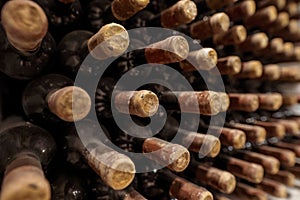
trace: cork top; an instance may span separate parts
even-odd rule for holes
[[[57,115],[60,118],[65,121],[71,122],[80,120],[87,116],[90,110],[91,106],[91,101],[90,97],[86,91],[78,87],[74,86],[68,86],[49,94],[47,98],[48,104],[50,111]]]
[[[283,44],[284,42],[282,38],[275,38],[271,40],[269,46],[270,44],[270,47],[272,51],[272,53],[277,54],[275,53],[279,53],[283,51]]]
[[[33,51],[38,48],[42,40],[45,36],[47,32],[48,28],[48,21],[46,16],[42,8],[38,4],[33,1],[27,0],[16,0],[12,1],[8,1],[3,7],[1,13],[1,21],[5,30],[7,37],[8,41],[17,49],[21,51]]]
[[[283,99],[282,95],[279,93],[265,93],[263,94],[257,94],[259,98],[259,104],[260,104],[259,108],[261,109],[270,110],[274,111],[279,109],[281,107],[283,100]]]
[[[230,45],[239,44],[245,41],[247,37],[247,32],[245,27],[241,25],[236,25],[238,26],[234,26],[226,32],[224,33],[218,34],[213,36],[213,40],[216,45]]]
[[[111,23],[105,25],[94,35],[88,40],[88,48],[92,56],[93,56],[97,59],[102,60],[104,60],[111,57],[116,57],[120,55],[126,51],[129,45],[129,37],[128,33],[125,28],[121,25],[115,23]]]
[[[274,64],[268,64],[270,65],[265,65],[263,68],[263,73],[262,78],[268,80],[278,80],[280,76],[280,69],[278,65]]]
[[[230,20],[227,14],[223,12],[222,12],[214,14],[210,19],[210,23],[211,27],[213,33],[220,33],[224,32],[228,30],[230,25]]]
[[[121,21],[124,21],[128,19],[138,12],[143,9],[149,4],[149,0],[113,0],[111,4],[111,9],[113,14],[115,18]]]
[[[227,60],[227,66],[231,66],[233,74],[236,74],[240,72],[242,67],[242,65],[240,57],[236,56],[229,56]]]
[[[231,20],[231,21],[235,21],[252,16],[255,13],[256,9],[256,4],[254,0],[246,0],[226,8],[225,11],[229,16]]]
[[[178,7],[180,8],[180,12],[182,15],[182,19],[184,19],[185,23],[188,23],[194,20],[197,15],[197,9],[196,5],[193,1],[189,0],[182,0],[178,1]]]
[[[1,200],[15,200],[19,199],[26,200],[24,199],[37,200],[49,200],[51,195],[51,191],[49,182],[45,178],[41,169],[31,166],[23,166],[14,169],[7,174],[6,175],[3,181],[2,186],[1,197],[0,195]]]
[[[228,93],[222,92],[218,92],[219,97],[220,99],[221,107],[220,112],[226,112],[228,109],[230,105],[230,99],[228,95],[226,94]]]
[[[252,35],[249,35],[245,41],[239,45],[239,50],[242,51],[255,51],[263,49],[267,47],[268,45],[269,40],[267,35],[264,33],[256,33]]]
[[[131,109],[130,108],[134,109],[136,114],[141,117],[148,117],[152,116],[157,112],[159,104],[159,101],[157,95],[150,91],[146,90],[139,90],[141,91],[136,91],[135,93],[130,100],[129,109],[130,111]]]
[[[242,69],[240,73],[236,75],[235,76],[235,77],[240,78],[258,78],[262,76],[263,71],[263,67],[261,62],[256,60],[251,60],[253,61],[243,62],[242,65]]]

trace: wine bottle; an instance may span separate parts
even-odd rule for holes
[[[265,155],[263,154],[250,151],[238,151],[236,155],[234,155],[240,158],[241,158],[246,161],[255,163],[261,165],[264,169],[265,172],[271,174],[277,174],[279,170],[280,166],[280,163],[278,159],[272,156]]]
[[[287,186],[292,187],[295,185],[295,179],[296,179],[295,175],[288,171],[285,171],[281,170],[279,171],[275,174],[267,174],[269,173],[265,174],[265,176],[266,178],[274,180],[279,182],[282,183]]]
[[[242,179],[244,179],[252,183],[259,183],[262,181],[264,174],[264,170],[262,166],[251,162],[249,162],[232,157],[230,157],[225,155],[221,155],[214,161],[214,166],[218,168],[223,168],[238,177]]]
[[[79,0],[34,0],[42,7],[46,14],[50,24],[49,28],[55,39],[58,41],[60,40],[62,36],[71,31],[76,29],[80,25],[83,12],[82,9],[81,4]]]
[[[280,77],[280,69],[278,65],[274,64],[267,64],[269,65],[264,65],[263,68],[263,73],[261,77],[260,78],[260,79],[268,81],[274,81],[279,79]]]
[[[235,121],[230,121],[230,122],[225,124],[225,126],[236,129],[238,129],[244,132],[246,136],[246,140],[247,142],[251,142],[257,144],[264,142],[266,138],[267,133],[266,129],[260,126],[254,125],[245,124],[239,123],[233,122]]]
[[[162,92],[158,95],[160,103],[167,109],[176,110],[180,110],[181,112],[192,113],[207,115],[214,115],[218,114],[221,110],[221,103],[223,102],[222,97],[224,98],[224,96],[221,96],[219,93],[211,91],[206,91],[192,92],[186,91],[184,92]],[[199,103],[197,104],[199,105],[195,105],[195,102]],[[226,96],[228,99],[227,95]]]
[[[221,127],[213,126],[209,126],[209,128],[208,130],[210,134],[216,135],[220,135],[219,137],[220,141],[223,146],[231,146],[235,149],[239,149],[244,148],[246,140],[246,136],[244,132],[240,130],[236,129]]]
[[[286,186],[279,182],[266,178],[265,177],[261,183],[257,185],[257,187],[266,192],[272,195],[273,196],[280,198],[287,198],[287,190]]]
[[[64,138],[64,147],[66,155],[66,159],[69,164],[74,167],[84,169],[84,162],[86,162],[101,179],[105,184],[115,190],[121,190],[127,187],[133,181],[135,174],[135,166],[133,162],[129,157],[124,154],[120,153],[108,146],[107,139],[103,136],[99,134],[98,126],[97,122],[90,120],[86,119],[76,123],[76,127],[73,125],[68,126],[65,130],[66,134]],[[107,136],[107,131],[103,127],[102,129]]]
[[[36,123],[41,124],[47,127],[50,127],[54,124],[59,124],[62,122],[71,122],[80,120],[87,116],[90,110],[91,106],[91,101],[90,97],[86,91],[79,87],[73,85],[73,81],[70,79],[64,76],[56,74],[49,74],[38,78],[34,80],[28,84],[23,92],[22,104],[25,113],[28,118]]]
[[[125,28],[119,24],[113,23],[104,25],[96,34],[94,34],[88,31],[74,31],[66,35],[60,42],[58,46],[58,61],[60,65],[58,70],[66,75],[71,78],[75,78],[79,69],[84,71],[85,70],[90,74],[97,71],[97,69],[92,69],[80,68],[82,63],[86,57],[90,54],[92,55],[92,58],[103,60],[107,59],[111,57],[116,57],[124,53],[127,49],[129,45],[129,36]]]
[[[260,200],[268,200],[268,195],[263,190],[249,186],[249,185],[242,183],[238,182],[240,183],[237,183],[237,187],[234,193],[239,197],[242,198],[249,200],[255,199]]]
[[[212,16],[204,17],[203,19],[193,23],[190,26],[190,35],[195,39],[203,40],[211,37],[215,34],[219,34],[228,31],[230,23],[230,20],[228,16],[223,12],[218,12],[220,13],[213,14]]]
[[[283,52],[284,49],[283,44],[283,39],[279,37],[277,37],[270,40],[268,46],[265,48],[258,51],[253,52],[255,56],[261,56],[267,59],[271,59],[274,55],[277,55]]]
[[[281,139],[285,136],[285,128],[282,124],[274,123],[276,122],[271,122],[255,120],[248,120],[249,123],[257,125],[262,127],[266,129],[267,133],[267,138],[270,138],[275,137]]]
[[[275,7],[279,10],[282,10],[285,6],[287,1],[285,0],[256,0],[257,7],[260,8],[272,5],[277,6]]]
[[[247,36],[247,32],[245,27],[241,25],[237,25],[232,27],[227,31],[223,33],[213,35],[213,43],[216,45],[236,45],[241,43],[245,41]]]
[[[230,102],[230,106],[229,109],[234,110],[236,110],[248,112],[252,112],[258,109],[259,107],[259,99],[257,95],[253,94],[249,94],[233,93],[229,93]]]
[[[210,70],[210,73],[213,74],[230,75],[235,75],[241,72],[242,68],[242,63],[240,57],[236,56],[228,56],[220,58],[217,61],[216,67]]]
[[[272,33],[270,34],[277,32],[275,31],[279,31],[283,29],[289,25],[289,16],[287,12],[279,12],[276,20],[274,21],[266,27],[263,28],[263,30],[269,32],[267,33]]]
[[[274,144],[274,146],[279,148],[286,149],[293,151],[297,157],[300,157],[300,145],[290,143],[279,141],[275,143],[272,143],[273,146]]]
[[[89,27],[93,30],[91,31],[96,31],[98,30],[103,26],[108,23],[116,22],[121,23],[121,21],[123,21],[127,20],[143,9],[149,4],[149,0],[136,0],[132,1],[126,0],[115,0],[111,1],[107,0],[93,0],[87,4],[85,11],[85,17]]]
[[[246,40],[238,45],[237,47],[239,51],[244,52],[252,52],[260,50],[266,48],[268,45],[269,40],[267,35],[266,34],[262,32],[258,32],[247,36]]]
[[[244,25],[248,28],[246,29],[255,28],[259,28],[268,25],[276,20],[278,13],[276,7],[272,5],[264,8],[258,9],[256,11],[253,15],[249,17],[244,20]]]
[[[144,118],[153,116],[157,112],[159,104],[158,96],[149,90],[127,91],[118,90],[112,94],[114,88],[115,82],[112,78],[104,78],[100,80],[98,87],[96,91],[96,109],[99,116],[100,117],[108,118],[112,117],[112,110],[116,110],[117,112],[122,113],[139,116]]]
[[[211,193],[204,188],[196,185],[182,178],[177,176],[166,170],[161,170],[158,172],[157,181],[157,185],[169,191],[169,195],[174,198],[178,199],[203,200],[213,200],[213,197]]]
[[[211,12],[215,10],[218,10],[224,7],[229,6],[229,5],[234,3],[237,0],[223,0],[225,1],[217,0],[195,0],[195,2],[197,5],[198,13],[202,15],[208,13],[206,12]]]
[[[143,196],[133,188],[131,187],[130,187],[126,189],[122,191],[123,190],[113,192],[113,196],[115,199],[132,200],[145,200],[147,199]]]
[[[295,161],[296,157],[295,153],[289,150],[284,149],[275,147],[272,147],[264,145],[256,148],[254,149],[257,150],[259,152],[264,154],[267,155],[276,157],[280,162],[280,163],[282,166],[286,166],[291,167],[295,165]]]
[[[1,11],[1,22],[0,29],[1,35],[0,46],[0,70],[5,74],[15,79],[28,80],[44,72],[50,65],[50,61],[55,49],[55,42],[51,35],[47,32],[48,26],[47,18],[41,7],[33,1],[25,0],[23,1],[8,1],[3,7]]]
[[[199,183],[204,186],[208,186],[213,188],[220,192],[227,194],[231,194],[235,189],[236,185],[236,180],[234,175],[226,171],[221,170],[206,164],[199,163],[195,161],[191,161],[191,162],[187,170],[186,174],[190,176],[187,177],[194,177],[196,183]]]
[[[181,143],[185,146],[188,146],[189,151],[197,153],[202,155],[205,156],[214,158],[215,157],[219,154],[221,147],[221,143],[219,139],[213,135],[194,132],[186,130],[179,128],[179,126],[178,122],[174,117],[170,116],[168,116],[165,124],[163,128],[156,136],[160,138],[168,141],[175,137],[176,135],[180,135],[181,139]]]
[[[242,20],[251,16],[255,13],[256,9],[256,4],[254,0],[246,0],[244,1],[239,1],[233,5],[226,8],[225,9],[225,13],[229,16],[230,20],[236,22]]]
[[[4,172],[4,177],[2,183],[0,198],[4,200],[17,199],[38,199],[49,200],[51,195],[50,185],[44,174],[43,168],[46,169],[55,154],[56,146],[55,142],[49,132],[37,126],[25,121],[18,117],[9,117],[1,125],[0,137],[1,145],[3,148],[1,156],[2,156],[0,164],[1,168],[1,172]]]
[[[262,76],[263,72],[263,67],[261,62],[257,60],[249,60],[251,61],[243,62],[242,61],[242,66],[241,70],[238,74],[234,75],[235,78],[242,79],[253,79],[260,78]]]

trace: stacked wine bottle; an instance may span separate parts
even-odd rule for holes
[[[154,200],[236,200],[299,199],[300,192],[300,0],[9,0],[1,0],[0,5],[1,10],[0,35],[0,139],[1,149],[0,160],[1,200],[141,200],[145,199]]]

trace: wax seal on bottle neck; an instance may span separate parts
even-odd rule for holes
[[[36,3],[32,1],[26,0],[16,0],[12,1],[8,1],[3,7],[1,12],[1,16],[2,24],[5,30],[7,37],[8,41],[17,49],[21,51],[32,51],[36,50],[39,46],[42,40],[46,34],[48,29],[48,21],[46,16],[44,12],[40,6]]]

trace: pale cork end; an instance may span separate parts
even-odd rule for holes
[[[210,19],[210,21],[212,32],[217,34],[218,33],[226,32],[229,28],[230,24],[230,20],[227,14],[223,12],[213,15]]]
[[[264,94],[257,94],[259,98],[259,104],[260,102],[259,108],[262,109],[273,111],[277,110],[281,107],[283,102],[283,98],[281,94],[279,93],[268,93]]]
[[[219,155],[221,148],[221,143],[219,139],[213,136],[210,137],[212,137],[214,137],[209,140],[212,140],[210,144],[210,148],[209,146],[210,151],[209,151],[207,156],[213,158],[217,156],[218,155]],[[211,135],[208,135],[204,136],[209,138],[209,137],[207,137]],[[205,145],[205,142],[204,143]]]
[[[263,73],[262,78],[268,80],[278,80],[280,77],[280,67],[278,65],[274,64],[268,64],[270,65],[265,65],[263,68]]]
[[[48,106],[51,112],[55,114],[61,119],[69,122],[78,121],[82,119],[87,116],[91,108],[91,100],[89,94],[84,90],[78,87],[74,86],[68,86],[49,94],[47,98],[48,104]]]
[[[107,173],[104,178],[106,183],[115,190],[120,190],[125,188],[130,185],[130,184],[133,180],[135,176],[135,166],[133,162],[127,157],[123,156],[125,157],[121,157],[113,162],[106,170]]]
[[[189,51],[189,46],[188,42],[184,37],[180,36],[173,36],[166,38],[167,39],[152,44],[145,48],[145,56],[148,63],[166,64],[171,63],[178,62],[182,61],[188,57]]]
[[[256,33],[252,35],[249,35],[248,37],[243,43],[239,44],[239,50],[244,52],[247,51],[256,51],[261,50],[267,47],[269,42],[269,40],[268,36],[264,33]]]
[[[246,141],[246,136],[244,132],[239,130],[232,130],[234,134],[233,133],[232,140],[233,138],[232,142],[232,146],[236,149],[240,149],[244,148]]]
[[[257,164],[251,163],[251,164],[247,170],[248,170],[247,172],[249,179],[248,177],[248,181],[255,183],[261,183],[263,179],[264,175],[264,170],[262,166]]]
[[[88,48],[92,56],[96,58],[96,59],[103,60],[107,59],[111,57],[116,57],[124,53],[127,49],[129,45],[129,36],[127,30],[121,25],[115,23],[111,23],[105,25],[94,35],[88,40]]]
[[[236,45],[241,43],[245,41],[247,37],[247,32],[245,27],[241,25],[236,25],[238,26],[234,26],[230,29],[227,32],[218,34],[213,36],[213,42],[217,45]]]
[[[191,71],[202,70],[209,70],[215,67],[217,63],[218,57],[217,53],[214,49],[210,48],[202,48],[202,49],[190,52],[187,58],[188,59],[181,62],[180,61],[180,66],[183,70],[187,72]]]
[[[239,74],[233,75],[237,78],[247,78],[251,79],[260,78],[262,76],[263,72],[263,66],[261,62],[260,61],[252,60],[253,61],[243,62],[242,64],[242,68]]]
[[[230,103],[230,99],[227,93],[223,92],[218,92],[220,100],[221,105],[220,112],[225,112],[229,109]]]
[[[181,172],[185,170],[187,167],[190,161],[190,155],[189,151],[185,148],[178,145],[178,148],[176,148],[176,151],[172,152],[171,155],[171,160],[173,160],[175,161],[168,165],[168,168],[172,170],[177,172]],[[164,146],[163,148],[165,148]]]
[[[5,30],[7,37],[8,41],[17,49],[21,51],[33,51],[37,49],[45,36],[48,30],[48,22],[47,17],[42,8],[38,4],[33,1],[27,0],[16,0],[12,1],[8,1],[3,7],[1,13],[1,21]]]
[[[230,194],[235,190],[236,186],[236,180],[234,175],[228,172],[224,171],[225,172],[221,173],[218,183],[220,191],[226,194]]]
[[[111,9],[113,14],[115,18],[121,21],[124,21],[128,19],[138,12],[145,8],[149,3],[149,0],[114,0],[113,2],[112,0]]]
[[[23,166],[12,170],[4,177],[1,193],[1,200],[17,200],[21,199],[23,200],[27,199],[34,200],[50,200],[51,196],[51,191],[49,182],[45,178],[43,174],[40,169],[35,167],[29,166]]]
[[[129,104],[129,112],[130,114],[134,114],[141,117],[150,117],[154,115],[157,111],[158,110],[159,102],[158,98],[156,94],[150,91],[146,90],[142,90],[140,91],[136,91],[134,94],[131,98]]]
[[[189,0],[181,0],[176,3],[176,4],[169,8],[161,12],[161,23],[162,27],[169,28],[171,28],[182,24],[186,24],[189,23],[194,20],[197,15],[197,7],[195,3],[193,1]]]

